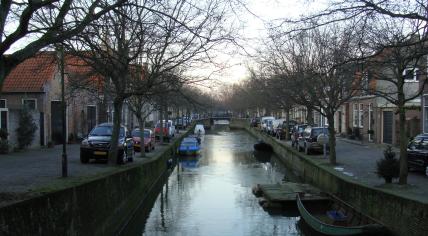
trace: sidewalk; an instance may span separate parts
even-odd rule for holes
[[[408,185],[402,186],[397,184],[398,178],[393,181],[396,184],[385,184],[383,178],[379,178],[375,172],[376,170],[376,163],[378,160],[383,158],[384,145],[366,144],[348,142],[338,137],[336,147],[336,154],[337,166],[331,167],[332,169],[345,177],[372,187],[380,188],[424,202],[428,203],[428,176],[425,176],[424,173],[418,172],[409,172],[408,179]],[[310,157],[318,160],[322,164],[328,165],[328,155],[325,159],[322,154],[311,154]],[[286,144],[291,147],[291,141],[280,141]],[[398,158],[398,150],[395,150],[397,154]]]
[[[53,148],[47,149],[38,149],[26,150],[22,152],[12,153],[4,155],[0,155],[0,204],[10,201],[21,199],[37,193],[41,189],[55,184],[62,185],[64,180],[77,182],[85,178],[92,177],[121,168],[128,168],[133,165],[137,165],[150,159],[166,147],[157,144],[155,150],[146,154],[146,158],[140,158],[138,153],[134,153],[134,162],[119,166],[110,166],[106,163],[101,161],[96,162],[92,160],[89,164],[82,164],[80,161],[80,144],[67,145],[68,169],[69,178],[61,178],[61,168],[62,146],[58,145]],[[182,136],[183,132],[175,137]]]

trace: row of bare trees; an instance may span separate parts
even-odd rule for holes
[[[366,92],[380,97],[395,106],[395,113],[399,116],[400,141],[400,184],[406,184],[408,172],[406,147],[408,142],[405,124],[407,103],[421,96],[426,80],[422,81],[415,91],[409,92],[409,86],[406,80],[409,73],[422,78],[426,75],[427,37],[427,15],[428,3],[419,1],[388,1],[366,0],[338,1],[331,0],[325,9],[294,19],[279,19],[268,24],[269,37],[262,40],[264,45],[258,53],[259,66],[249,84],[258,84],[259,88],[266,91],[265,95],[259,96],[264,98],[271,97],[271,103],[286,110],[295,105],[307,106],[308,111],[315,110],[327,119],[330,137],[329,141],[330,149],[329,159],[331,164],[336,165],[334,115],[343,104],[353,97]],[[371,79],[377,81],[377,87],[368,86],[365,80],[369,72]],[[248,103],[243,105],[240,109],[250,108],[257,103]],[[252,86],[242,85],[240,91],[245,90]],[[235,94],[241,93],[236,89]]]
[[[110,0],[88,1],[64,1],[51,0],[47,1],[30,1],[26,2],[2,1],[0,9],[0,85],[14,67],[40,50],[49,47],[59,48],[67,53],[85,62],[102,81],[96,84],[83,80],[94,79],[90,76],[78,78],[73,84],[90,91],[97,90],[87,85],[102,86],[103,98],[112,101],[114,112],[113,123],[114,125],[109,156],[109,163],[116,163],[122,107],[125,100],[138,119],[140,127],[144,128],[144,121],[150,111],[149,107],[154,107],[165,113],[168,104],[187,92],[179,92],[187,85],[199,82],[203,79],[190,76],[187,72],[197,63],[210,63],[214,57],[209,53],[221,45],[233,42],[234,27],[228,22],[232,5],[230,1],[220,0],[209,1],[187,0],[160,1],[154,0],[142,0],[116,1]]]

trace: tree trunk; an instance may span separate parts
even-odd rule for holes
[[[159,123],[160,130],[159,137],[160,145],[163,145],[164,134],[163,133],[163,105],[161,105],[160,110],[160,121],[159,119],[160,125]]]
[[[113,128],[109,151],[108,162],[111,166],[117,164],[118,150],[118,143],[120,131],[121,117],[123,103],[123,99],[119,98],[115,98],[113,103],[114,109],[113,124]]]
[[[405,127],[405,120],[406,112],[404,106],[404,104],[403,104],[399,106],[399,114],[400,144],[399,142],[400,150],[400,164],[399,185],[403,185],[407,184],[408,168],[407,157],[407,143],[408,141],[406,136]]]
[[[145,118],[142,118],[140,115],[139,117],[137,116],[138,121],[141,133],[140,131],[140,157],[142,157],[142,158],[146,156],[145,153],[145,146],[144,141],[145,137],[144,136],[145,122]]]
[[[306,109],[307,107],[307,124],[311,126],[313,126],[314,123],[313,118],[313,110],[311,106],[307,106]]]
[[[286,109],[286,130],[285,139],[286,141],[290,140],[290,132],[289,128],[290,122],[290,109]]]
[[[334,126],[335,122],[334,121],[334,115],[328,114],[327,117],[329,128],[328,126],[329,136],[329,158],[330,164],[335,165],[336,165],[336,151],[335,146],[336,148],[336,142]]]

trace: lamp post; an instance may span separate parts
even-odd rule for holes
[[[62,177],[67,177],[68,175],[67,157],[66,146],[67,137],[66,136],[66,112],[65,91],[65,84],[64,79],[65,73],[64,64],[64,49],[62,44],[60,47],[60,58],[61,88],[61,102],[62,122],[62,173]]]

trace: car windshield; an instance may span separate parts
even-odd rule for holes
[[[323,133],[327,135],[328,135],[328,129],[326,128],[321,128],[317,129],[313,129],[312,132],[313,136],[317,136]]]
[[[428,138],[416,138],[409,144],[409,148],[415,150],[413,149],[424,150],[428,150]]]
[[[113,127],[111,126],[97,126],[90,132],[89,136],[111,136],[113,131]],[[125,136],[125,132],[124,128],[120,128],[120,137],[121,137]]]

